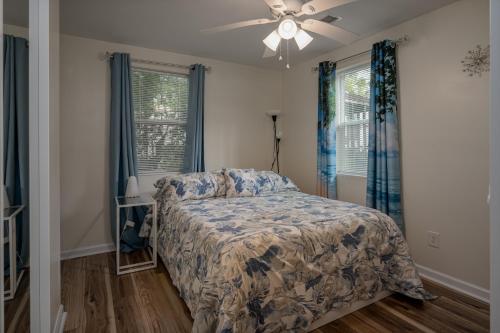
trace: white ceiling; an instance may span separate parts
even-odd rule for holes
[[[278,68],[282,67],[275,58],[261,59],[264,49],[262,39],[274,29],[275,25],[258,26],[210,35],[199,33],[201,29],[248,19],[270,17],[269,10],[263,0],[61,0],[61,29],[65,33],[90,38],[182,53],[257,66]],[[361,0],[318,15],[320,19],[328,14],[343,17],[336,25],[363,36],[368,36],[430,11],[451,3],[456,0]],[[300,52],[294,43],[290,42],[292,64],[309,59],[339,47],[339,43],[315,34],[314,42]],[[28,17],[28,0],[5,0],[5,21],[10,24],[27,26]]]

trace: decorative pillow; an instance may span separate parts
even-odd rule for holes
[[[273,192],[274,190],[274,183],[272,180],[272,175],[276,175],[274,172],[270,171],[255,171],[255,176],[256,186],[257,188],[256,193],[257,195],[263,193]]]
[[[295,191],[299,191],[299,189],[288,177],[279,175],[272,171],[255,171],[255,176],[258,188],[256,192],[257,194],[264,193],[286,191],[292,190]]]
[[[226,185],[226,197],[241,197],[254,196],[257,191],[257,185],[255,177],[255,169],[226,169],[224,173]]]
[[[270,175],[271,182],[273,183],[273,192],[290,191],[300,191],[300,190],[293,182],[290,178],[286,176],[282,176],[278,174],[274,173],[274,175]]]
[[[178,201],[202,199],[219,196],[224,196],[225,192],[225,188],[223,181],[222,171],[212,172],[193,173],[168,176],[158,180],[155,184],[157,192],[154,198],[161,201],[165,200]]]

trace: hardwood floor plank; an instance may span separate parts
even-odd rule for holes
[[[432,281],[423,279],[424,287],[430,292],[436,295],[445,296],[458,302],[460,302],[469,307],[474,308],[479,311],[489,316],[489,305],[484,302],[471,297],[464,294],[459,293],[452,290],[444,287]]]
[[[151,331],[160,332],[183,332],[182,327],[179,326],[177,322],[177,318],[171,310],[172,308],[168,300],[158,279],[154,276],[153,271],[147,271],[134,275],[133,280],[136,287],[136,295],[138,298],[138,302],[141,307],[141,312],[143,317],[150,325]]]
[[[131,275],[126,275],[118,276],[113,272],[110,276],[110,283],[112,298],[114,309],[114,315],[117,332],[133,333],[136,332],[146,332],[143,324],[140,319],[136,317],[136,312],[139,306],[136,300],[134,293],[132,277]],[[108,255],[108,265],[114,269],[116,264],[114,254],[114,253]]]
[[[84,306],[85,294],[85,277],[86,279],[85,268],[86,258],[79,258],[65,261],[61,270],[62,281],[61,292],[61,296],[64,301],[65,310],[69,314],[66,320],[65,327],[68,331],[83,332],[82,328],[86,326]]]
[[[405,315],[405,314],[395,310],[393,308],[389,307],[384,303],[380,302],[374,305],[382,308],[387,312],[392,314],[396,317],[402,320],[412,326],[423,332],[428,333],[435,333],[435,331],[434,330],[415,320]]]
[[[6,303],[10,303],[4,308],[5,314],[5,332],[9,333],[24,332],[29,332],[29,302],[30,296],[29,283],[29,279],[26,275],[21,282],[14,299]]]
[[[356,332],[363,333],[390,333],[391,331],[385,328],[368,317],[367,316],[351,314],[341,318],[334,323],[329,324],[326,326],[332,327],[336,327],[337,323],[345,327],[349,327]],[[326,331],[328,333],[331,331]]]
[[[355,328],[350,326],[350,324],[340,320],[338,320],[319,328],[321,330],[326,333],[361,333]]]
[[[105,274],[110,274],[107,270],[107,259],[105,255],[98,255],[87,257],[86,269],[85,298],[84,310],[85,312],[87,331],[98,332],[111,332],[115,326],[114,319],[114,315],[109,315],[107,309],[108,297],[111,298],[106,289]]]
[[[390,312],[383,308],[375,306],[377,305],[375,304],[369,306],[358,311],[357,315],[361,316],[365,318],[369,318],[385,328],[392,332],[428,332],[432,332],[434,328],[429,328],[421,329],[424,325],[414,326],[412,321],[408,321],[401,317],[394,314],[394,312]]]
[[[192,323],[193,321],[191,317],[190,312],[185,303],[180,297],[176,288],[173,286],[169,276],[167,274],[165,269],[163,272],[157,274],[161,286],[167,299],[169,305],[172,310],[173,315],[176,319],[180,330],[179,332],[191,332],[192,328]]]
[[[109,318],[110,326],[110,333],[115,333],[117,332],[116,327],[116,320],[114,311],[114,307],[112,294],[111,283],[111,275],[110,268],[106,266],[104,273],[104,278],[106,294],[107,295],[106,300],[106,312]],[[104,258],[105,261],[108,258]]]
[[[409,302],[407,298],[401,295],[396,295],[381,302],[381,303],[391,308],[396,310],[406,316],[429,327],[439,327],[439,331],[462,332],[472,332],[476,333],[485,332],[489,332],[480,326],[441,308],[433,304],[433,301],[421,302],[417,307],[416,303]]]
[[[391,331],[377,322],[373,320],[368,316],[367,316],[360,312],[355,312],[352,314],[348,315],[348,317],[352,316],[364,322],[371,327],[377,331],[375,332],[384,333],[391,333]]]
[[[29,281],[29,270],[26,270],[18,287],[15,297],[11,300],[5,302],[4,307],[5,332],[29,332],[29,300],[30,296]]]
[[[461,302],[456,301],[445,296],[442,296],[432,302],[435,305],[440,307],[445,310],[453,313],[468,320],[477,324],[483,328],[489,330],[490,323],[489,316],[482,311],[480,311],[473,307],[468,306]]]

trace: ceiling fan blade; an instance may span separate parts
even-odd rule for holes
[[[264,54],[263,52],[262,58],[268,58],[276,56],[277,52],[272,50],[267,47],[265,47]]]
[[[353,33],[333,25],[320,21],[313,19],[309,19],[302,22],[300,22],[302,29],[321,35],[340,42],[344,44],[349,44],[359,39],[359,36]]]
[[[358,0],[313,0],[306,3],[302,6],[300,15],[306,14],[307,15],[314,15],[321,12],[337,7],[353,2]]]
[[[211,28],[201,30],[202,33],[204,33],[208,34],[221,32],[251,26],[267,24],[276,22],[279,20],[275,19],[270,19],[264,18],[262,19],[257,19],[239,22]]]
[[[283,0],[264,0],[266,3],[272,10],[277,11],[283,13],[286,9],[287,11],[287,7]]]

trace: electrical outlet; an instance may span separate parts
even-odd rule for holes
[[[428,239],[428,246],[436,248],[439,248],[440,246],[440,234],[436,232],[432,231],[428,231],[427,233]]]

